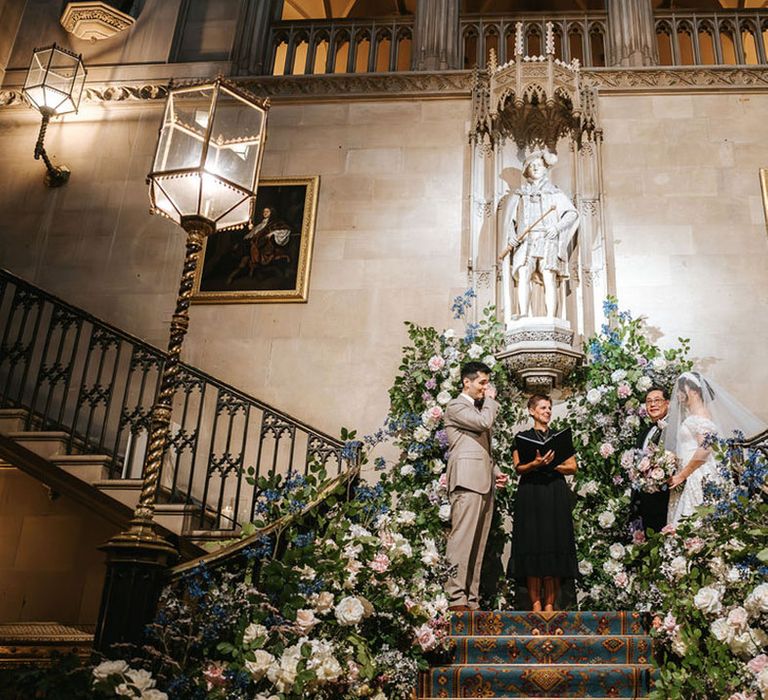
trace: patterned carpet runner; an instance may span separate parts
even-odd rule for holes
[[[478,611],[454,614],[451,633],[454,646],[446,665],[433,667],[422,675],[418,697],[432,699],[479,698],[647,698],[650,680],[650,655],[651,643],[642,626],[640,614],[631,612],[563,612],[549,613]]]

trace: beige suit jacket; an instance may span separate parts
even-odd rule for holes
[[[459,487],[483,494],[487,493],[493,488],[495,471],[491,454],[491,429],[500,405],[493,399],[486,398],[482,410],[478,410],[472,403],[462,396],[458,396],[450,401],[446,408],[444,423],[450,452],[447,468],[448,493]]]

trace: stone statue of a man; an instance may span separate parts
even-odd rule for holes
[[[557,162],[557,156],[547,151],[537,150],[530,153],[524,160],[522,171],[524,182],[511,196],[504,225],[510,256],[503,261],[504,266],[511,266],[511,275],[517,285],[520,316],[531,316],[530,302],[531,286],[533,282],[541,282],[544,287],[546,316],[553,319],[556,315],[559,283],[568,277],[567,258],[569,245],[578,227],[579,215],[572,201],[549,180],[549,168]],[[504,274],[505,321],[509,323],[512,317],[509,274]]]

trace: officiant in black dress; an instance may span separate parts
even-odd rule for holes
[[[517,581],[518,586],[526,586],[532,611],[553,611],[560,596],[560,610],[565,608],[560,593],[564,580],[574,581],[578,574],[578,568],[572,516],[572,496],[564,476],[576,473],[577,467],[575,456],[570,456],[557,466],[551,467],[556,451],[550,450],[542,454],[537,449],[533,460],[526,463],[521,462],[521,438],[544,443],[551,435],[549,425],[552,413],[552,402],[546,395],[536,394],[529,399],[528,410],[534,422],[533,428],[517,434],[513,459],[516,472],[520,475],[515,501],[512,546],[508,575]]]
[[[643,531],[647,534],[649,528],[659,533],[667,522],[667,514],[669,499],[669,491],[665,490],[654,493],[646,493],[633,489],[631,503],[632,520],[642,519]],[[639,434],[636,445],[638,449],[646,449],[651,445],[659,445],[664,421],[669,409],[669,397],[665,388],[654,386],[647,391],[645,399],[645,407],[649,422]]]

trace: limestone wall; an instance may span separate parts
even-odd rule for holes
[[[276,104],[271,111],[263,175],[320,175],[318,218],[308,303],[194,306],[185,359],[334,435],[343,424],[367,432],[378,427],[388,408],[387,391],[397,367],[405,319],[441,326],[451,323],[450,302],[466,286],[469,99]],[[768,299],[768,246],[759,189],[758,167],[768,163],[764,150],[767,95],[712,95],[606,96],[602,98],[608,223],[615,237],[617,287],[622,306],[648,316],[667,344],[681,335],[690,336],[703,368],[741,394],[749,407],[768,419],[761,399],[768,382],[768,369],[760,359],[767,337],[765,306]],[[31,158],[38,122],[31,110],[11,107],[0,111],[0,257],[2,265],[102,317],[164,347],[183,253],[182,232],[169,222],[149,215],[145,179],[153,151],[162,108],[158,106],[86,106],[78,116],[51,126],[47,143],[52,156],[73,168],[71,182],[58,191],[42,186],[43,166]]]

